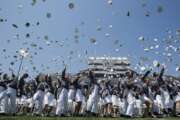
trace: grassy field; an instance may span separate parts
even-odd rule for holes
[[[102,118],[88,117],[90,118],[86,117],[41,117],[25,116],[17,116],[13,117],[9,116],[0,116],[0,120],[10,120],[14,119],[21,120],[128,120],[128,118]],[[180,118],[174,117],[175,118],[170,117],[172,118],[132,118],[132,120],[180,120]]]

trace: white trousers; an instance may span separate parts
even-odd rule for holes
[[[7,94],[8,108],[8,113],[12,113],[12,114],[16,113],[16,89],[14,89],[10,87],[8,87],[7,90]]]
[[[7,107],[8,109],[8,104],[7,97],[6,90],[2,91],[1,90],[0,97],[0,113],[7,113],[8,111]]]
[[[134,112],[134,104],[128,104],[126,112],[126,115],[131,116],[133,116]]]
[[[45,105],[49,105],[47,106],[52,107],[54,106],[54,99],[55,99],[53,94],[49,92],[47,92],[47,94],[46,92],[44,96],[43,107],[45,107]]]
[[[93,97],[92,98],[90,94],[88,101],[87,100],[87,104],[86,108],[87,106],[86,110],[94,113],[98,113],[98,105],[99,97],[97,96]]]
[[[65,88],[63,88],[61,92],[57,101],[56,115],[66,114],[66,113],[68,110],[68,90]]]
[[[119,99],[119,108],[120,114],[123,114],[123,116],[126,112],[127,107],[127,103],[126,100],[122,99]]]
[[[35,107],[34,112],[37,114],[41,114],[43,109],[43,102],[44,96],[44,92],[40,90],[38,90],[34,95],[33,97],[34,109]]]
[[[80,113],[83,114],[85,114],[86,110],[86,101],[84,96],[82,103],[81,109]]]
[[[73,113],[74,111],[75,106],[75,102],[73,100],[69,99],[68,100],[68,111],[69,113]]]
[[[136,99],[135,102],[135,109],[134,110],[135,116],[142,116],[143,114],[143,105],[141,100],[140,99]]]

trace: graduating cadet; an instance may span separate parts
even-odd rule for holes
[[[68,113],[66,113],[68,110],[68,93],[69,85],[68,87],[69,82],[67,77],[66,76],[66,66],[62,72],[62,76],[61,81],[59,79],[59,86],[58,91],[57,95],[58,93],[57,102],[56,115],[59,116],[64,116]]]

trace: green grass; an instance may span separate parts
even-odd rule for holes
[[[99,118],[95,117],[97,118],[93,117],[42,117],[26,116],[14,116],[16,117],[8,116],[0,116],[0,120],[11,120],[15,119],[20,120],[129,120],[126,118]],[[174,117],[170,117],[172,118],[133,118],[130,120],[180,120],[180,118]]]

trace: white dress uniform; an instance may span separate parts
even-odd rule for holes
[[[143,104],[141,99],[136,99],[135,102],[135,109],[134,113],[135,111],[135,116],[142,116],[143,112]]]
[[[99,99],[98,106],[98,107],[100,110],[104,107],[103,106],[107,104],[104,97],[102,95]]]
[[[4,87],[0,86],[0,113],[7,113],[8,112],[7,109],[8,111],[7,107],[8,108],[7,104],[8,106],[7,98],[6,89]]]
[[[162,93],[163,97],[162,95],[163,101],[163,108],[168,109],[168,108],[172,108],[171,102],[172,102],[170,99],[170,95],[168,91],[163,90],[162,92],[163,94]]]
[[[99,93],[99,86],[95,84],[94,87],[93,91],[92,92],[89,96],[87,103],[87,109],[86,107],[87,111],[89,111],[94,113],[98,113],[98,107],[99,95],[98,91]]]
[[[119,111],[121,115],[125,115],[127,107],[127,101],[123,98],[119,98]]]
[[[132,94],[130,90],[127,97],[127,104],[128,102],[126,113],[126,115],[131,116],[133,116],[134,112],[134,110],[135,98]]]
[[[22,106],[27,107],[28,107],[28,105],[27,96],[23,95],[22,96],[20,99],[20,102]]]
[[[81,90],[79,89],[77,89],[76,92],[75,101],[78,102],[82,102],[83,100],[83,95]]]
[[[32,108],[34,103],[33,102],[33,98],[31,97],[29,98],[27,98],[28,108]]]
[[[101,110],[103,105],[104,105],[104,101],[101,96],[99,99],[98,105],[98,109]]]
[[[112,105],[115,106],[119,107],[119,101],[120,103],[119,98],[117,95],[116,95],[112,95]]]
[[[105,104],[111,104],[112,103],[112,99],[111,95],[107,95],[104,99],[105,100]]]
[[[34,95],[33,98],[33,102],[35,105],[35,111],[33,111],[37,114],[41,114],[43,109],[43,104],[44,96],[44,92],[42,90],[38,90]]]
[[[66,88],[62,88],[62,89],[57,100],[57,106],[56,111],[56,115],[61,115],[66,113],[68,109],[68,105],[67,107],[68,101],[67,103],[68,99],[68,90]]]
[[[46,92],[44,96],[44,103],[43,101],[44,107],[47,105],[50,107],[53,107],[54,105],[54,99],[55,99],[53,94],[50,92]]]
[[[162,96],[160,95],[156,95],[155,102],[154,100],[156,111],[157,112],[160,114],[161,114],[163,107],[163,103]]]
[[[82,106],[80,112],[80,114],[83,114],[81,115],[85,114],[86,110],[86,106],[87,102],[85,96],[83,94]]]
[[[68,94],[68,110],[71,114],[72,112],[73,114],[74,108],[75,104],[74,106],[75,93],[76,93],[75,89],[69,89]]]
[[[8,110],[8,112],[13,114],[16,113],[16,89],[9,87],[7,89],[7,95],[8,99],[7,97],[8,101],[8,107],[6,108],[10,108]]]

